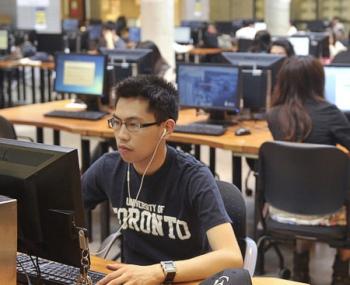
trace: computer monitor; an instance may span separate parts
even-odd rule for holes
[[[40,52],[45,52],[49,54],[55,54],[56,52],[60,52],[64,51],[65,45],[64,38],[62,34],[43,34],[39,33],[36,35],[37,45],[37,51]]]
[[[325,97],[327,101],[334,104],[341,110],[345,112],[350,112],[350,65],[330,65],[328,66],[324,66],[325,76]]]
[[[305,35],[303,36],[293,36],[288,38],[288,39],[293,46],[294,50],[296,55],[309,55],[310,53],[310,40],[309,36]]]
[[[191,28],[189,27],[175,27],[174,32],[174,38],[175,42],[176,42],[180,44],[187,44],[192,43],[191,34]]]
[[[4,54],[8,53],[9,49],[9,37],[8,30],[4,29],[0,29],[0,54]]]
[[[234,29],[232,21],[215,21],[215,26],[218,32],[219,33],[221,34],[234,35]]]
[[[77,19],[64,19],[62,22],[62,27],[63,31],[68,32],[77,32],[79,29],[79,20]]]
[[[310,54],[318,58],[322,57],[327,58],[331,57],[330,56],[329,43],[329,34],[325,32],[309,32],[308,34],[310,38]]]
[[[129,41],[136,43],[140,42],[141,40],[141,28],[139,27],[130,27],[128,31],[129,37],[128,35]]]
[[[208,123],[226,124],[225,116],[228,112],[233,113],[239,113],[240,93],[240,70],[237,66],[210,64],[193,64],[179,63],[177,66],[177,86],[179,94],[179,102],[181,107],[188,107],[202,109],[210,113]]]
[[[55,67],[56,77],[54,83],[54,91],[60,93],[71,93],[79,95],[86,95],[79,97],[86,103],[89,110],[98,110],[98,104],[100,97],[104,95],[105,72],[107,63],[106,56],[102,55],[82,54],[70,53],[72,54],[61,53],[57,53],[55,57]]]
[[[135,76],[139,74],[153,74],[152,53],[152,49],[143,49],[139,48],[135,49],[115,49],[99,48],[100,53],[108,56],[108,62],[117,66],[121,66],[125,68],[131,64],[132,71],[132,75]]]
[[[102,34],[102,24],[90,24],[87,29],[89,34],[89,40],[94,41],[99,40]]]
[[[18,251],[75,266],[80,266],[81,255],[79,245],[78,231],[77,227],[81,228],[85,226],[83,205],[81,196],[80,175],[77,150],[63,147],[14,140],[0,139],[0,195],[8,196],[17,200],[18,222]]]
[[[258,53],[245,53],[223,52],[222,54],[227,62],[235,66],[240,66],[242,70],[242,89],[243,107],[250,110],[255,117],[254,113],[263,113],[266,111],[268,102],[276,81],[278,72],[284,61],[285,57],[281,55]]]

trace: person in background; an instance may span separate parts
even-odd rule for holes
[[[294,56],[286,59],[279,73],[271,108],[267,116],[268,126],[275,140],[289,141],[293,142],[322,144],[333,145],[340,144],[348,150],[350,150],[350,125],[344,114],[334,105],[327,102],[324,98],[324,87],[325,79],[323,67],[318,59],[311,56]],[[305,215],[296,215],[273,208],[269,206],[269,213],[272,219],[283,219],[289,223],[293,223],[310,225],[314,224],[331,225],[342,225],[346,224],[346,213],[345,208],[335,214],[322,216],[312,217]],[[312,243],[304,240],[297,240],[296,247],[293,259],[294,266],[293,271],[293,280],[309,283],[309,251]],[[349,269],[350,250],[346,249],[339,249],[333,265],[333,278],[332,285],[350,285]]]
[[[136,48],[147,49],[151,49],[152,51],[151,70],[151,74],[164,78],[166,78],[167,74],[171,68],[171,67],[162,56],[159,49],[156,44],[152,41],[142,41],[144,42],[139,42],[136,46]]]
[[[260,30],[262,31],[258,31],[255,35],[254,40],[250,48],[249,49],[250,52],[261,53],[268,53],[270,49],[271,43],[271,37],[270,33],[266,30]]]
[[[270,53],[273,54],[282,55],[287,57],[294,56],[295,54],[293,46],[287,39],[280,39],[272,42],[270,50]]]
[[[254,21],[252,20],[244,20],[243,23],[243,27],[237,30],[235,34],[235,38],[240,39],[238,38],[249,39],[254,39],[256,32],[255,28],[254,27]]]
[[[218,48],[218,32],[214,23],[209,23],[203,35],[203,47],[206,48]]]
[[[166,140],[173,132],[178,116],[178,93],[173,85],[156,76],[138,76],[126,79],[116,86],[116,102],[115,109],[107,124],[114,130],[118,151],[107,153],[92,165],[82,176],[82,192],[86,209],[92,209],[99,203],[107,200],[111,203],[119,222],[122,235],[122,263],[114,263],[107,267],[113,271],[96,284],[102,285],[111,284],[155,284],[201,280],[227,268],[243,267],[243,262],[239,247],[215,180],[208,167],[196,160],[193,156],[186,154],[167,145]]]
[[[290,23],[287,33],[288,36],[291,36],[297,33],[298,31],[296,27],[292,21],[290,21]]]
[[[107,21],[103,26],[102,32],[102,36],[100,39],[99,43],[99,47],[105,47],[108,49],[121,49],[126,48],[126,44],[122,38],[117,35],[115,26],[114,22],[111,21]]]
[[[342,42],[337,39],[337,36],[335,32],[331,30],[330,29],[328,33],[329,35],[329,46],[330,56],[331,60],[333,58],[339,53],[347,50],[347,48]]]

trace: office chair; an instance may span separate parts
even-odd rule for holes
[[[5,118],[1,116],[0,117],[0,137],[2,138],[13,139],[17,139],[17,137],[13,124],[10,122]]]
[[[332,64],[349,64],[350,62],[350,51],[348,50],[340,52],[339,53],[335,55],[332,61]]]
[[[258,258],[257,271],[262,274],[264,273],[264,254],[270,247],[274,248],[279,258],[280,272],[281,277],[289,278],[290,271],[285,268],[283,257],[278,247],[278,243],[294,242],[298,239],[304,239],[324,242],[335,248],[350,247],[349,199],[349,159],[347,155],[335,146],[274,141],[264,143],[261,147],[259,153],[258,187],[256,193],[256,209],[258,218],[262,225],[262,235],[258,241]],[[264,213],[266,209],[266,203],[280,210],[295,214],[310,215],[327,215],[338,211],[345,205],[347,210],[347,226],[329,226],[288,224],[276,221]]]
[[[2,116],[0,116],[0,138],[15,139],[24,139],[33,142],[33,139],[29,137],[25,136],[17,136],[14,127],[12,123]]]
[[[222,197],[227,212],[232,221],[232,226],[233,228],[244,259],[244,264],[243,268],[247,270],[252,277],[254,273],[257,257],[257,247],[255,241],[246,236],[246,209],[245,202],[239,189],[234,185],[230,183],[222,181],[216,181]],[[103,241],[98,252],[93,254],[106,258],[114,243],[117,242],[120,249],[121,247],[121,234],[118,232],[112,234]],[[121,258],[122,253],[117,249],[113,259]]]

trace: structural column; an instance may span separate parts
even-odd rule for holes
[[[265,0],[265,19],[267,26],[268,31],[273,35],[287,35],[288,30],[290,25],[290,8],[291,0]]]
[[[141,22],[142,32],[141,36],[142,40],[150,40],[154,42],[159,48],[162,55],[167,62],[173,67],[175,66],[175,55],[173,47],[174,37],[174,0],[141,0]]]

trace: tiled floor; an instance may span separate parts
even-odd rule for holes
[[[311,269],[312,285],[326,285],[331,283],[331,268],[334,256],[335,250],[330,248],[326,245],[322,244],[317,244],[311,254],[310,271]],[[231,156],[229,151],[217,150],[217,164],[216,166],[217,172],[221,180],[227,181],[231,181]],[[277,259],[274,252],[272,250],[266,254],[266,274],[276,276],[278,273]],[[61,132],[61,145],[78,148],[80,154],[80,137],[66,132]],[[93,236],[94,240],[91,244],[92,252],[97,249],[100,241],[99,236],[99,230],[98,209],[94,211],[93,220],[94,227]],[[247,202],[248,216],[248,232],[252,232],[252,220],[254,203],[252,197],[245,197]],[[34,127],[22,126],[16,126],[17,135],[24,135],[34,137],[35,131]],[[285,247],[283,250],[286,260],[287,267],[291,268],[291,248]],[[209,151],[207,147],[201,147],[201,155],[202,159],[206,164],[209,161],[208,156]],[[44,141],[49,144],[52,143],[52,130],[44,130]],[[248,186],[254,190],[254,178],[252,177],[249,181]],[[244,177],[247,173],[248,167],[244,163],[243,168]],[[97,144],[98,140],[92,140],[91,146],[92,148]],[[112,220],[112,230],[116,230],[116,225]],[[245,189],[243,189],[243,193],[245,196]]]

